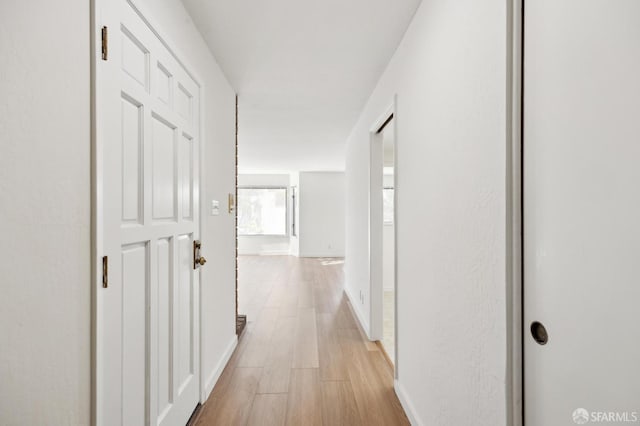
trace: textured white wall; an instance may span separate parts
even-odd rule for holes
[[[414,424],[499,426],[506,424],[506,315],[505,222],[507,57],[507,1],[470,1],[424,0],[402,42],[369,100],[347,143],[346,180],[347,195],[346,288],[365,319],[369,319],[368,210],[369,165],[369,129],[397,95],[397,167],[398,291],[398,392]],[[360,290],[365,293],[363,305],[357,299]]]
[[[0,425],[84,425],[90,422],[90,161],[90,72],[89,51],[90,19],[89,2],[77,0],[54,2],[27,0],[18,2],[0,1],[0,169],[0,356]]]
[[[345,176],[343,172],[299,172],[299,201],[300,205],[299,212],[300,216],[299,253],[300,257],[344,257],[345,231]]]

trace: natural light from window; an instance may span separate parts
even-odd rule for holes
[[[394,220],[394,189],[389,187],[383,188],[383,220],[385,224],[393,224]]]
[[[237,201],[238,215],[238,235],[243,236],[269,235],[270,236],[287,236],[287,188],[238,188],[238,197]]]

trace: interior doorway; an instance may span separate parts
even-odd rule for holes
[[[382,189],[383,209],[382,237],[383,301],[383,330],[381,342],[385,351],[391,362],[395,363],[395,292],[396,288],[395,275],[395,225],[394,221],[395,203],[395,168],[394,164],[395,152],[395,124],[393,120],[382,130],[383,158],[383,185]]]
[[[388,109],[374,125],[371,130],[370,165],[370,207],[369,211],[370,241],[371,329],[371,338],[379,343],[390,364],[396,369],[397,360],[396,305],[397,296],[396,263],[396,216],[397,212],[396,201],[397,197],[396,190],[396,123],[395,104]]]

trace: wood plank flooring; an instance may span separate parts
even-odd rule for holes
[[[239,313],[247,313],[247,326],[236,350],[194,423],[199,426],[218,425],[385,425],[409,425],[408,421],[394,392],[392,371],[377,345],[366,340],[358,326],[343,290],[343,262],[339,259],[308,259],[285,256],[241,256],[239,263]]]

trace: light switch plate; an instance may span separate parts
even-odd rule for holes
[[[211,206],[210,215],[212,216],[216,216],[220,214],[219,207],[219,201],[215,200],[212,200],[211,202]]]

